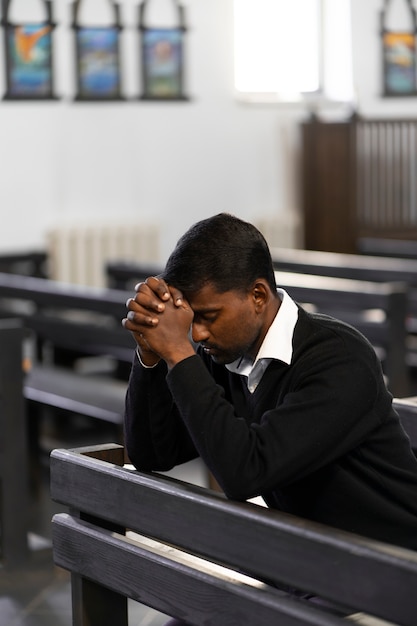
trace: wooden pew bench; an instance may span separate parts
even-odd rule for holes
[[[402,283],[376,283],[311,275],[304,275],[288,272],[276,272],[277,284],[286,289],[296,301],[305,305],[312,305],[316,311],[334,316],[351,324],[364,334],[374,346],[383,364],[390,389],[394,395],[407,395],[410,391],[410,385],[406,363],[406,333],[405,324],[407,291]]]
[[[24,379],[24,398],[41,407],[49,407],[88,416],[117,425],[121,437],[127,376],[133,356],[135,345],[132,335],[122,328],[121,321],[126,312],[125,304],[129,293],[121,291],[68,285],[46,279],[0,273],[0,307],[3,315],[20,317],[37,352]],[[78,361],[76,357],[108,357],[114,365],[115,371],[88,374],[76,367]],[[117,375],[122,365],[126,367],[123,376]],[[61,362],[63,353],[68,356],[68,361]]]
[[[27,459],[27,436],[23,392],[22,347],[24,332],[22,324],[17,320],[0,319],[0,488],[0,557],[1,565],[7,567],[20,566],[26,562],[28,555],[28,535],[29,513]]]
[[[374,256],[393,257],[413,259],[417,260],[417,242],[412,239],[407,240],[401,239],[391,239],[372,237],[360,237],[357,241],[357,248],[359,253]]]
[[[47,263],[48,257],[46,251],[30,250],[28,251],[21,251],[17,252],[0,254],[0,272],[47,278]]]
[[[404,283],[384,283],[333,277],[302,275],[297,272],[276,271],[277,284],[286,289],[297,302],[313,306],[315,310],[335,316],[355,326],[371,341],[383,363],[392,393],[399,396],[404,396],[410,393],[409,373],[406,361],[406,313],[408,290]],[[107,266],[107,273],[110,280],[120,288],[133,290],[135,284],[146,277],[148,268],[140,264],[111,262]],[[155,274],[160,272],[155,266]]]
[[[51,494],[53,499],[68,507],[71,513],[58,513],[52,520],[53,556],[56,565],[72,572],[73,626],[128,626],[127,597],[193,625],[262,626],[332,626],[356,623],[372,626],[392,625],[415,626],[417,611],[417,553],[338,530],[253,504],[226,500],[222,494],[160,475],[140,473],[123,464],[123,448],[111,445],[74,450],[53,450],[51,457]],[[315,602],[286,593],[282,588],[299,589],[322,599]],[[342,613],[332,611],[333,606],[342,607]]]
[[[417,259],[392,258],[310,250],[295,249],[273,248],[271,252],[276,271],[292,272],[375,282],[401,282],[406,284],[408,288],[407,317],[410,332],[417,331]]]
[[[134,291],[134,288],[136,284],[144,280],[150,276],[157,276],[163,271],[164,267],[156,264],[135,263],[124,261],[109,261],[106,265],[107,284],[111,288]]]
[[[302,249],[276,248],[271,248],[272,260],[277,271],[295,272],[305,274],[310,274],[376,282],[403,282],[412,287],[417,287],[417,260],[380,257]]]
[[[401,282],[407,285],[407,313],[406,318],[407,340],[406,360],[410,367],[417,367],[417,259],[393,258],[328,252],[312,250],[284,249],[273,248],[271,252],[276,271],[292,272],[375,282]]]

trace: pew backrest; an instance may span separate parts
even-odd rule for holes
[[[0,273],[0,310],[3,316],[12,315],[22,317],[26,327],[34,331],[35,335],[42,340],[49,340],[52,344],[66,348],[99,354],[107,353],[118,359],[131,363],[132,353],[135,343],[131,335],[122,328],[121,321],[126,312],[125,303],[130,293],[121,290],[73,285],[40,278]]]
[[[336,317],[353,325],[365,335],[377,350],[381,348],[384,354],[379,353],[387,376],[390,389],[395,395],[404,396],[410,393],[409,371],[406,360],[406,317],[408,289],[404,283],[381,283],[280,271],[276,271],[276,281],[279,286],[285,288],[296,301],[302,304],[313,305],[316,310]],[[378,310],[383,316],[375,315]]]
[[[368,281],[375,282],[403,282],[412,287],[417,287],[417,260],[394,258],[389,258],[313,250],[276,248],[271,248],[271,254],[274,266],[277,271],[292,272]]]
[[[287,586],[313,594],[352,613],[363,612],[406,626],[414,626],[417,612],[417,556],[414,552],[348,533],[249,503],[229,501],[221,494],[160,475],[140,473],[128,466],[123,467],[123,449],[111,445],[78,450],[53,450],[51,457],[51,494],[53,499],[71,508],[72,514],[58,513],[52,521],[54,559],[56,564],[72,572],[74,626],[103,626],[107,614],[119,626],[127,625],[126,596],[192,624],[240,626],[246,624],[260,626],[278,623],[282,626],[333,626],[346,624],[345,619],[330,612],[325,606],[298,599],[277,587]],[[107,451],[112,455],[110,462],[105,461]],[[123,528],[129,528],[129,536],[124,536]]]
[[[20,320],[0,319],[0,488],[0,559],[5,567],[14,567],[27,561],[29,555],[28,540],[29,509],[28,476],[28,452],[26,419],[23,394],[23,350],[24,330]]]
[[[340,257],[336,255],[342,274],[328,277],[317,275],[308,275],[314,272],[293,271],[285,266],[276,271],[277,284],[287,289],[293,298],[303,304],[311,304],[321,312],[337,316],[358,328],[371,342],[376,347],[387,374],[391,391],[396,395],[406,396],[410,391],[409,373],[406,361],[406,317],[409,300],[408,284],[398,281],[394,284],[385,281],[359,280],[347,278]],[[125,262],[109,262],[106,269],[110,283],[124,289],[133,289],[133,285],[150,275],[160,273],[160,268],[156,267],[150,268],[139,263]],[[370,318],[369,312],[377,309],[383,312],[383,319]],[[294,258],[299,251],[288,250],[289,259]],[[326,268],[326,263],[322,261],[322,265]]]
[[[47,266],[48,256],[46,252],[39,250],[27,250],[0,254],[0,272],[2,272],[47,278]]]
[[[106,265],[106,273],[108,286],[117,289],[129,289],[133,291],[136,284],[145,280],[150,276],[158,276],[163,270],[163,266],[155,264],[134,263],[125,261],[109,261]]]
[[[391,239],[372,237],[359,237],[357,241],[357,248],[359,253],[378,256],[405,258],[417,260],[417,242],[412,239],[407,240],[401,239]]]
[[[31,402],[31,410],[48,406],[55,410],[80,414],[115,424],[117,428],[117,441],[122,440],[122,431],[126,382],[130,369],[136,344],[131,334],[122,327],[121,322],[126,312],[127,292],[110,289],[77,286],[40,278],[0,273],[0,310],[2,315],[12,315],[21,319],[33,347],[32,362],[25,377],[23,388],[25,398]],[[104,357],[111,361],[112,373],[104,377],[99,373],[87,376],[81,371],[75,371],[74,363],[80,357]]]

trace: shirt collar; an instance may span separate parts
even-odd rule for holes
[[[271,360],[279,360],[289,365],[291,362],[293,350],[292,340],[295,326],[298,319],[298,308],[296,304],[285,290],[281,289],[277,289],[278,296],[281,300],[281,305],[271,325],[268,330],[263,342],[253,363],[247,359],[240,358],[230,364],[226,364],[226,368],[230,371],[234,373],[250,377],[251,373],[261,366],[262,374]]]

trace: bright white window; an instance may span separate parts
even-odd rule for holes
[[[352,78],[350,8],[350,0],[234,0],[234,22],[235,88],[238,95],[255,100],[269,100],[297,101],[307,98],[320,98],[345,102],[353,100]]]

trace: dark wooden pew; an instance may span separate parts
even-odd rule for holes
[[[163,270],[163,266],[152,264],[136,263],[120,261],[109,261],[106,265],[106,269],[107,283],[109,287],[117,289],[128,289],[133,292],[135,285],[140,282],[143,281],[150,276],[158,276]]]
[[[125,312],[125,303],[122,299],[132,294],[114,289],[91,287],[69,284],[42,278],[4,273],[0,273],[0,305],[3,309],[8,305],[10,310],[13,310],[13,306],[16,302],[27,303],[26,309],[21,305],[22,315],[26,311],[29,316],[36,310],[62,310],[70,309],[84,311],[90,311],[94,313],[108,315],[118,319],[122,311]]]
[[[311,250],[272,248],[271,253],[275,268],[279,272],[286,272],[317,275],[372,282],[401,282],[406,284],[408,288],[408,298],[407,319],[410,331],[417,330],[417,260],[394,258],[386,258]],[[139,263],[125,262],[109,262],[105,268],[110,286],[120,289],[133,290],[136,283],[151,275],[156,275],[161,272],[163,268],[158,266],[147,266]]]
[[[274,265],[277,271],[282,271],[309,274],[375,282],[403,282],[412,288],[417,288],[417,260],[371,256],[299,249],[272,248],[271,252]]]
[[[29,517],[27,439],[25,413],[23,394],[23,371],[22,367],[24,330],[22,324],[17,320],[0,319],[0,483],[0,559],[3,566],[14,567],[22,565],[28,557],[28,531]]]
[[[51,457],[51,497],[69,507],[71,512],[56,514],[52,521],[54,563],[72,572],[73,626],[128,626],[127,597],[193,625],[256,626],[333,626],[352,623],[342,615],[361,618],[360,624],[375,625],[371,615],[401,626],[414,626],[417,613],[417,553],[372,540],[249,503],[228,501],[219,493],[156,474],[141,473],[123,465],[123,448],[110,445],[76,450],[53,450]],[[311,602],[283,591],[282,587],[300,590],[321,598],[321,602]],[[332,611],[335,604],[342,612]]]
[[[46,252],[37,250],[30,250],[28,251],[20,251],[0,254],[0,272],[12,273],[15,274],[47,278],[47,263],[48,257]]]
[[[304,275],[282,271],[276,272],[277,284],[285,289],[296,301],[305,305],[313,305],[316,310],[334,316],[351,324],[363,333],[374,346],[383,364],[389,388],[394,395],[403,396],[410,393],[410,382],[406,359],[406,313],[407,291],[403,283],[377,283],[312,275]]]
[[[125,302],[130,293],[114,290],[68,285],[46,279],[0,273],[0,309],[3,315],[19,317],[36,345],[37,353],[24,380],[24,394],[26,399],[42,407],[46,406],[89,416],[115,424],[122,430],[126,378],[132,360],[135,343],[131,335],[120,324],[126,312]],[[126,375],[122,377],[117,375],[87,374],[76,370],[72,361],[63,363],[55,358],[56,351],[68,351],[71,356],[107,356],[114,361],[116,371],[120,364],[126,366]]]
[[[413,287],[417,287],[417,260],[371,256],[312,250],[281,248],[271,248],[271,254],[276,271],[284,271],[335,277],[378,282],[404,282]]]
[[[412,367],[417,367],[417,259],[393,258],[326,252],[311,250],[283,249],[273,248],[271,251],[273,258],[274,265],[277,271],[302,273],[375,282],[403,282],[408,286],[406,327],[408,333],[407,340],[407,364]]]
[[[410,394],[410,384],[408,368],[406,362],[406,323],[407,287],[403,284],[395,284],[337,278],[326,278],[322,276],[302,276],[298,273],[277,271],[277,284],[286,289],[295,300],[301,303],[312,305],[321,312],[333,315],[353,325],[367,337],[375,347],[383,363],[392,393],[399,396],[404,396]],[[113,282],[120,288],[133,290],[135,284],[148,276],[147,267],[140,264],[111,262],[107,266],[107,273]],[[162,270],[155,267],[151,274],[157,274]],[[380,315],[375,315],[375,310],[379,310]]]
[[[413,320],[417,318],[417,260],[368,256],[311,250],[272,248],[271,252],[275,269],[279,271],[301,273],[374,282],[403,282],[409,287],[407,312],[411,331],[413,328]]]
[[[372,237],[360,237],[357,241],[357,248],[359,253],[376,256],[391,257],[405,258],[417,260],[417,242],[412,239],[407,240],[401,239],[391,239]]]

